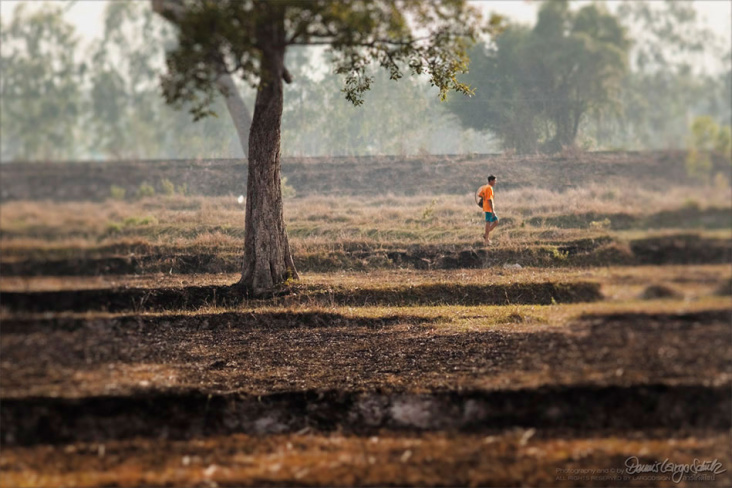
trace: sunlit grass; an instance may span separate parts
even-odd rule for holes
[[[235,249],[242,246],[244,233],[244,206],[233,197],[174,196],[152,196],[137,201],[71,202],[13,201],[0,204],[0,236],[4,246],[14,248],[91,248],[138,240],[149,245],[192,249]],[[432,196],[403,196],[343,198],[315,196],[285,200],[285,217],[293,248],[299,252],[321,247],[332,248],[350,241],[373,247],[416,244],[471,245],[479,241],[483,222],[481,212],[472,201],[472,195],[436,195]],[[706,189],[678,187],[661,192],[630,185],[620,195],[593,183],[584,188],[559,192],[538,188],[509,190],[496,194],[498,212],[503,221],[496,234],[504,245],[607,235],[613,227],[612,215],[621,215],[634,218],[664,211],[729,207],[729,189],[710,188]],[[561,228],[544,223],[545,219],[564,223]],[[695,225],[680,218],[678,227]],[[624,231],[632,235],[646,229]]]

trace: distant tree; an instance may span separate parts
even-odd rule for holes
[[[193,114],[200,117],[208,115],[218,79],[224,74],[237,73],[258,89],[249,137],[249,147],[244,260],[240,287],[247,292],[258,294],[270,291],[290,278],[298,277],[289,246],[283,218],[280,170],[280,145],[283,102],[283,80],[290,83],[291,75],[285,66],[285,55],[289,46],[322,45],[329,47],[336,72],[345,76],[344,96],[358,106],[373,80],[366,69],[374,62],[388,71],[391,79],[398,80],[407,71],[416,75],[427,73],[443,98],[450,89],[469,94],[470,88],[455,77],[467,66],[467,49],[479,32],[479,13],[461,0],[448,0],[441,2],[369,0],[344,2],[326,0],[305,2],[299,1],[192,1],[178,2],[180,10],[164,1],[159,7],[162,14],[174,19],[178,27],[179,46],[167,56],[168,73],[163,78],[164,92],[168,103],[191,102]]]
[[[691,146],[703,151],[710,151],[714,149],[717,143],[719,130],[719,127],[712,117],[708,116],[695,117],[691,125],[691,137],[690,146]]]
[[[223,97],[227,108],[238,136],[243,153],[248,154],[249,135],[252,116],[237,86],[227,65],[226,53],[223,45],[212,45],[207,54],[198,53],[198,61],[207,63],[211,71],[217,74],[205,83],[211,83]],[[192,6],[193,2],[181,0],[150,0],[153,10],[173,23],[180,29],[183,23],[188,22],[186,9]],[[205,90],[206,94],[204,100],[200,103],[195,95],[191,97],[190,94],[173,99],[166,97],[169,102],[182,108],[187,102],[194,102],[191,109],[195,121],[210,115],[215,115],[216,111],[210,110],[210,106],[214,104],[215,96],[211,85],[207,85]],[[204,85],[199,84],[198,88]]]
[[[165,66],[165,51],[176,44],[176,36],[170,23],[156,14],[148,2],[109,2],[104,11],[104,35],[92,44],[91,55],[92,61],[89,71],[90,87],[84,109],[87,145],[93,155],[120,158],[196,157],[202,155],[229,156],[236,145],[230,143],[238,137],[233,125],[222,118],[209,117],[201,124],[192,124],[190,118],[165,103],[161,96],[160,78]],[[226,110],[223,96],[217,95],[213,106],[218,110]]]
[[[497,37],[493,46],[477,45],[469,53],[471,61],[469,74],[462,75],[461,79],[475,88],[475,95],[468,100],[461,97],[451,97],[448,102],[448,106],[458,118],[463,126],[481,130],[490,130],[500,137],[503,147],[514,150],[522,154],[535,152],[538,148],[539,130],[539,115],[543,107],[536,89],[536,76],[528,59],[527,43],[530,42],[531,29],[511,24]]]
[[[436,100],[437,89],[420,77],[411,77],[396,83],[388,83],[388,72],[373,70],[373,88],[364,95],[364,105],[355,107],[343,97],[341,92],[342,82],[339,75],[329,74],[312,80],[305,72],[302,76],[292,75],[297,81],[286,87],[283,117],[283,147],[289,152],[295,147],[310,147],[312,152],[325,155],[414,154],[429,147],[433,141],[432,134],[454,125],[448,117],[443,104]]]
[[[691,56],[703,54],[711,41],[718,41],[709,29],[699,23],[696,9],[691,0],[675,0],[653,1],[642,0],[630,2],[623,2],[618,7],[617,14],[620,21],[632,33],[633,45],[629,58],[632,70],[647,72],[666,72],[671,68],[678,68],[689,65]]]
[[[44,160],[70,158],[77,154],[76,135],[79,125],[82,100],[81,88],[85,77],[86,66],[76,60],[77,38],[73,27],[63,19],[63,9],[46,5],[31,12],[21,3],[14,11],[12,19],[8,25],[3,25],[0,34],[0,54],[2,67],[0,81],[2,159]]]
[[[608,114],[607,119],[615,119],[615,140],[641,148],[683,147],[690,120],[697,115],[712,115],[721,123],[729,123],[732,106],[732,89],[730,85],[730,48],[699,19],[693,2],[681,0],[639,1],[620,3],[616,14],[633,40],[629,58],[631,70],[623,80],[618,113]],[[708,73],[706,63],[711,59],[722,62],[721,71],[716,67]]]
[[[157,79],[162,68],[164,48],[163,43],[172,41],[172,34],[163,21],[155,16],[151,9],[138,2],[111,2],[106,7],[104,15],[104,33],[102,39],[95,45],[92,53],[90,107],[92,118],[89,129],[94,135],[92,142],[96,150],[115,157],[148,157],[159,152],[163,144],[162,126]]]
[[[710,153],[715,152],[732,163],[732,132],[729,125],[719,126],[712,116],[696,116],[689,127],[690,132],[687,143],[686,169],[689,176],[699,179],[708,183],[714,167]],[[726,176],[722,172],[722,177]]]
[[[531,29],[512,25],[498,36],[494,45],[475,47],[471,53],[472,62],[470,73],[460,78],[475,87],[477,100],[456,100],[449,105],[465,126],[481,129],[490,129],[500,136],[506,148],[511,148],[523,153],[536,151],[541,136],[547,140],[543,149],[553,152],[565,146],[574,144],[582,118],[589,113],[615,102],[621,81],[627,69],[627,52],[629,43],[622,28],[616,18],[599,5],[588,5],[575,12],[570,9],[567,0],[552,0],[541,5],[537,24]]]
[[[480,152],[495,152],[495,144],[489,134],[473,135],[473,129],[463,129],[456,119],[438,99],[439,88],[431,86],[426,76],[412,76],[395,83],[388,83],[389,73],[375,66],[368,74],[374,77],[373,87],[364,96],[364,104],[356,107],[343,97],[341,76],[323,69],[328,63],[322,50],[307,48],[289,49],[285,62],[293,77],[293,83],[285,85],[282,130],[282,155],[304,156],[309,155],[337,156],[380,155],[422,155],[435,152],[444,154],[473,150]]]
[[[542,5],[529,48],[532,58],[537,67],[544,107],[542,111],[543,116],[552,122],[555,136],[548,142],[548,149],[554,151],[574,144],[582,117],[591,111],[598,110],[617,101],[621,81],[627,70],[627,54],[629,43],[618,20],[604,9],[595,4],[584,7],[575,13],[571,12],[567,1],[553,1]]]

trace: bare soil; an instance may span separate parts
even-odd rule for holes
[[[554,272],[523,270],[515,273],[496,272],[490,285],[480,272],[393,272],[377,275],[324,275],[302,281],[289,296],[267,301],[249,301],[226,313],[213,307],[212,291],[228,289],[220,285],[159,288],[155,276],[136,282],[138,287],[82,288],[74,280],[38,292],[4,292],[0,357],[1,486],[91,486],[410,485],[494,485],[611,486],[619,483],[605,474],[582,479],[571,469],[621,469],[630,455],[650,463],[670,457],[674,462],[692,462],[695,457],[729,462],[732,354],[727,344],[732,307],[724,298],[710,298],[683,306],[676,301],[642,306],[645,312],[595,312],[562,322],[562,311],[591,299],[600,311],[599,285],[566,273],[569,280],[536,282]],[[701,287],[704,295],[728,277],[726,267],[678,267],[650,269],[631,268],[603,278],[629,290],[648,282],[649,272],[684,288]],[[631,486],[670,486],[669,480],[635,478],[626,481]],[[705,486],[727,486],[730,476],[722,472]],[[514,304],[553,303],[577,302],[547,307]],[[99,312],[100,305],[127,313]],[[185,312],[203,306],[212,311]]]
[[[368,435],[381,429],[434,430],[488,430],[519,426],[573,430],[667,428],[729,429],[732,396],[730,372],[732,357],[727,342],[731,309],[667,315],[628,313],[585,316],[562,330],[547,329],[514,316],[519,327],[491,327],[464,332],[413,316],[350,319],[332,314],[235,313],[194,316],[129,316],[105,318],[10,320],[3,324],[1,369],[3,442],[7,444],[52,443],[138,437],[190,438],[216,434],[296,432],[306,427],[319,431],[337,430]]]

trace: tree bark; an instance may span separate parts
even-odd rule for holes
[[[283,85],[285,45],[284,15],[275,15],[272,21],[262,23],[257,38],[262,52],[260,85],[258,89],[249,137],[249,151],[245,232],[245,244],[242,276],[239,285],[248,293],[257,296],[267,294],[290,278],[297,279],[298,275],[292,257],[284,223],[280,175],[280,146],[283,103]]]
[[[217,86],[224,96],[228,109],[236,128],[244,153],[248,155],[248,173],[245,224],[245,245],[241,280],[236,284],[248,294],[256,296],[266,295],[289,279],[299,279],[292,257],[284,223],[280,175],[280,146],[283,103],[283,80],[289,83],[292,78],[284,66],[285,44],[284,10],[264,3],[261,7],[271,16],[259,25],[257,39],[261,52],[261,73],[253,117],[249,118],[249,113],[230,75],[224,73],[217,79]],[[153,10],[176,24],[184,14],[184,6],[180,0],[152,0]]]

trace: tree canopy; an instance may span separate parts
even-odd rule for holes
[[[226,100],[214,90],[214,100],[207,110],[220,114],[191,124],[190,105],[181,101],[182,110],[174,110],[160,95],[160,74],[165,68],[165,52],[177,43],[177,30],[153,12],[150,2],[108,2],[103,17],[103,36],[82,41],[78,27],[67,21],[68,11],[40,2],[20,5],[14,13],[3,16],[0,49],[3,66],[0,76],[2,107],[0,153],[3,161],[37,159],[45,160],[145,158],[240,157],[247,154],[241,143],[241,135],[226,115]],[[542,98],[531,90],[533,64],[520,59],[534,26],[510,25],[493,43],[483,42],[470,57],[469,74],[459,78],[476,91],[474,97],[451,96],[448,103],[439,103],[439,88],[430,85],[429,76],[406,76],[398,83],[388,83],[390,73],[373,62],[365,73],[372,78],[372,89],[362,95],[365,104],[357,108],[343,96],[343,76],[334,73],[325,44],[317,49],[299,45],[290,46],[284,63],[295,82],[285,86],[282,155],[306,156],[494,152],[502,147],[528,153],[545,147],[554,135],[554,124],[541,113]],[[728,45],[706,27],[689,1],[647,1],[621,2],[613,12],[630,40],[629,67],[610,103],[597,103],[582,116],[575,143],[586,149],[654,149],[687,147],[693,118],[709,114],[721,126],[729,126],[732,115],[732,54]],[[242,99],[252,111],[256,91],[237,76],[231,76]],[[467,108],[458,119],[447,108],[463,100]],[[67,32],[51,41],[51,34],[61,26]],[[28,48],[41,49],[31,58]],[[479,73],[486,73],[481,79],[470,78]],[[575,11],[583,6],[569,3]],[[27,46],[29,34],[35,39]]]
[[[520,26],[509,26],[491,46],[478,45],[469,53],[473,63],[469,74],[459,79],[476,87],[476,97],[468,100],[455,97],[449,105],[464,125],[480,129],[490,129],[502,138],[504,146],[522,152],[533,152],[544,141],[543,148],[552,151],[574,143],[583,116],[615,102],[627,67],[627,54],[629,42],[617,19],[600,6],[593,4],[572,12],[566,0],[555,0],[542,4],[536,25],[531,29]]]
[[[484,25],[479,24],[481,17],[477,9],[468,7],[465,1],[423,2],[418,0],[333,2],[328,0],[306,2],[285,0],[267,2],[230,0],[216,2],[191,0],[179,3],[184,6],[184,16],[179,23],[179,46],[167,56],[168,72],[163,80],[166,99],[175,104],[184,101],[192,103],[192,111],[198,118],[210,114],[209,108],[215,94],[215,79],[221,72],[236,73],[256,88],[262,77],[261,55],[268,47],[263,44],[262,37],[268,26],[278,25],[277,43],[282,47],[326,45],[335,72],[344,76],[343,94],[355,105],[363,103],[363,95],[371,86],[374,76],[367,71],[372,62],[387,70],[392,80],[401,79],[407,71],[417,75],[426,74],[444,99],[449,90],[470,94],[470,87],[457,79],[457,74],[466,70],[468,62],[467,50],[482,32],[493,33],[499,26],[501,18],[494,16]],[[289,72],[285,72],[285,80],[289,81]]]

